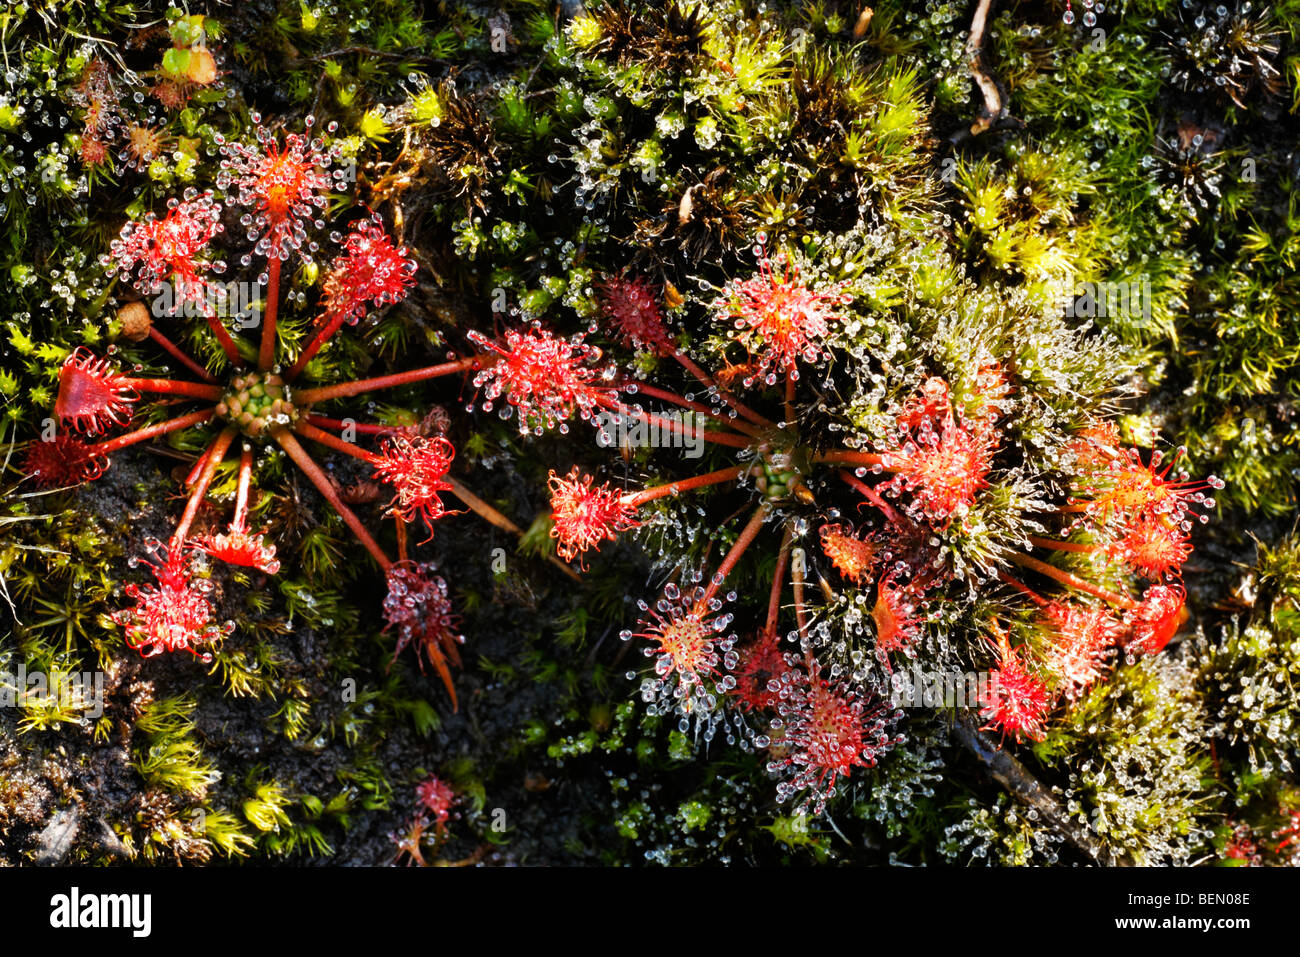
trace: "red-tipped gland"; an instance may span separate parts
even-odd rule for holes
[[[54,488],[78,485],[98,478],[110,465],[107,457],[95,451],[94,447],[66,433],[58,433],[50,441],[38,440],[28,443],[23,464],[23,472],[40,486],[46,488]]]
[[[549,535],[557,540],[557,553],[566,561],[571,561],[591,548],[598,548],[602,541],[616,539],[618,533],[636,527],[635,508],[622,502],[620,493],[605,484],[594,486],[592,476],[581,476],[576,465],[565,478],[561,478],[553,471],[549,472],[548,483],[550,489],[553,525]]]
[[[433,522],[447,513],[439,494],[453,487],[444,481],[456,452],[450,442],[443,437],[399,436],[384,439],[380,455],[375,462],[375,477],[394,486],[397,494],[390,503],[390,510],[410,523],[420,516],[431,531]]]
[[[60,385],[54,411],[61,421],[77,431],[93,435],[105,431],[111,426],[124,426],[131,418],[133,403],[138,400],[138,395],[130,386],[123,384],[109,361],[95,356],[84,348],[77,348],[64,362],[60,370]]]

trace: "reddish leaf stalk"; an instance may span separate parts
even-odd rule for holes
[[[784,578],[789,562],[794,530],[787,524],[783,537],[774,571],[765,626],[765,633],[774,633],[778,623],[780,607],[780,598],[784,583]]]
[[[1127,597],[1109,591],[1060,569],[1031,557],[1018,553],[1012,553],[1007,556],[1012,562],[1036,571],[1061,583],[1123,608],[1131,610],[1138,608],[1138,603]]]
[[[880,496],[875,490],[858,479],[847,471],[841,470],[838,474],[842,480],[867,498],[869,502],[877,508],[894,524],[900,527],[905,527],[911,523],[902,517],[900,513]]]
[[[1076,543],[1042,538],[1035,536],[1028,536],[1028,540],[1035,546],[1054,550],[1081,553],[1093,553],[1100,549],[1101,545]]]
[[[147,441],[158,436],[199,424],[211,418],[216,413],[212,408],[181,416],[116,437],[90,446],[90,450],[97,454],[105,455],[137,443]]]
[[[354,396],[372,391],[404,385],[470,370],[494,362],[497,358],[489,353],[397,374],[355,381],[295,392],[295,403],[304,406],[337,398]]]
[[[173,553],[177,553],[182,548],[193,521],[220,464],[237,433],[233,427],[226,427],[218,436],[209,448],[206,456],[204,466],[198,477],[183,514],[171,538],[169,549]]]
[[[785,420],[787,424],[793,425],[796,420],[796,416],[793,405],[796,389],[796,384],[792,374],[792,371],[788,369],[786,373],[785,388]]]
[[[216,402],[222,397],[222,390],[219,385],[166,379],[119,377],[114,380],[120,384],[142,392],[147,392],[183,396]]]
[[[316,415],[308,415],[305,421],[315,426],[337,430],[354,429],[357,433],[365,434],[388,435],[405,431],[402,427],[373,423],[357,423]]]
[[[622,496],[621,501],[625,504],[638,507],[648,502],[662,497],[673,496],[694,489],[736,480],[747,473],[749,466],[736,466],[649,488]]]
[[[722,400],[739,414],[760,427],[767,428],[775,427],[775,423],[750,409],[724,389],[707,373],[678,349],[673,349],[670,355],[692,375],[707,387],[715,391]]]
[[[448,475],[441,480],[452,486],[451,491],[472,511],[493,525],[516,536],[522,535],[523,531],[507,517],[488,503],[471,492],[461,483]]]
[[[1020,581],[1007,574],[1006,572],[1000,571],[996,574],[1000,581],[1016,589],[1027,596],[1037,605],[1043,607],[1049,604],[1049,602]]]
[[[148,334],[151,339],[194,374],[208,383],[217,384],[217,379],[150,323]]]
[[[272,432],[273,437],[304,473],[330,505],[334,508],[383,570],[387,572],[393,564],[370,534],[358,517],[342,500],[324,472],[303,448],[289,431],[281,427]]]
[[[814,462],[819,463],[861,466],[872,468],[879,466],[883,471],[890,471],[889,467],[884,457],[878,454],[842,449],[838,449],[816,454]]]
[[[681,423],[666,419],[651,413],[645,412],[612,399],[604,398],[598,400],[600,405],[624,415],[634,417],[662,431],[670,431],[685,435],[698,435],[703,440],[736,448],[748,448],[751,443],[747,437],[731,433],[722,433],[705,430],[696,431]]]
[[[239,352],[237,344],[228,331],[216,316],[207,316],[206,320],[214,334],[217,338],[231,364],[237,366],[242,366],[244,362]]]
[[[187,475],[183,485],[187,488],[192,487],[202,470],[207,459],[211,446],[210,444],[196,459],[193,466]]]
[[[523,531],[503,514],[467,489],[464,485],[448,474],[441,479],[451,486],[451,492],[475,513],[493,525],[518,537],[523,536]],[[547,560],[574,581],[582,581],[581,576],[566,564],[553,555],[548,555]]]
[[[399,562],[409,561],[408,548],[407,526],[401,515],[395,514],[395,528],[398,550]],[[452,690],[453,701],[455,696]]]
[[[703,615],[708,601],[712,598],[758,534],[772,509],[769,503],[764,502],[757,508],[715,573],[701,598],[695,604],[693,614]]]
[[[755,438],[760,438],[763,432],[755,426],[720,414],[715,410],[707,406],[684,398],[668,390],[637,382],[635,384],[638,395],[643,395],[669,402],[706,416],[729,428]]]
[[[236,498],[235,512],[232,525],[235,529],[244,530],[248,512],[248,506],[253,460],[252,450],[248,445],[244,445],[241,451]]]
[[[258,371],[268,372],[273,366],[276,341],[276,327],[281,269],[281,260],[274,252],[270,257],[268,274],[268,290],[258,361]]]
[[[323,346],[342,326],[348,319],[347,313],[341,313],[332,319],[317,333],[300,354],[285,376],[286,381],[293,381]]]
[[[315,427],[308,422],[300,420],[292,426],[298,434],[343,453],[373,465],[380,461],[380,457],[340,438]]]

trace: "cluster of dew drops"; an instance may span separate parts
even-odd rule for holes
[[[1082,18],[1082,22],[1085,27],[1093,27],[1097,22],[1097,15],[1105,11],[1105,4],[1092,0],[1081,0],[1085,9]],[[1075,21],[1075,15],[1070,0],[1067,0],[1067,5],[1062,17],[1063,22],[1067,25],[1072,25]]]

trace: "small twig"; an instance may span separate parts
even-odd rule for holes
[[[975,12],[965,50],[973,77],[983,96],[984,106],[982,113],[970,126],[970,135],[977,135],[989,129],[1003,113],[1003,106],[1001,94],[995,81],[984,69],[982,47],[989,14],[992,6],[992,0],[980,0]]]
[[[303,62],[312,62],[330,59],[335,57],[356,54],[421,63],[439,63],[443,61],[438,58],[418,53],[402,51],[385,52],[364,46],[351,46],[303,58]]]
[[[544,64],[547,56],[543,55],[533,67],[520,90],[527,90],[533,81],[540,69]],[[559,19],[560,11],[558,6],[554,13],[553,24],[558,33],[559,27]]]
[[[957,740],[982,762],[996,781],[1025,806],[1036,811],[1045,824],[1099,866],[1132,866],[1133,860],[1102,847],[1093,833],[1075,823],[1046,789],[1009,751],[1000,748],[987,736],[977,729],[967,716],[959,716],[952,728]]]

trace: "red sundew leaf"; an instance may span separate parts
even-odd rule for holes
[[[374,477],[393,485],[397,493],[390,503],[390,510],[410,523],[420,516],[431,531],[434,522],[447,512],[438,493],[451,490],[452,486],[444,481],[456,452],[452,444],[443,437],[399,436],[384,439],[379,457],[375,462]]]
[[[1189,616],[1185,606],[1186,592],[1179,586],[1156,585],[1147,590],[1140,604],[1127,617],[1131,632],[1127,645],[1128,649],[1138,653],[1155,655],[1162,651]]]
[[[232,526],[226,533],[199,537],[192,544],[214,558],[232,565],[254,568],[267,574],[276,574],[281,566],[276,556],[275,546],[266,544],[263,533],[255,534]]]
[[[422,807],[432,815],[432,821],[439,830],[443,829],[451,817],[453,809],[458,801],[458,797],[454,789],[435,775],[431,775],[417,786],[416,793]]]
[[[778,277],[769,258],[764,257],[759,262],[760,274],[730,286],[731,299],[723,318],[731,320],[743,339],[755,341],[757,365],[753,374],[745,379],[746,386],[761,378],[768,385],[775,384],[779,372],[798,378],[797,361],[816,362],[826,358],[824,340],[829,334],[832,323],[843,319],[836,309],[852,301],[852,296],[841,291],[840,287],[813,290],[799,280],[799,270],[786,257],[784,275]]]
[[[521,434],[538,433],[559,425],[561,433],[568,430],[564,422],[577,411],[583,419],[591,419],[602,404],[613,400],[618,390],[600,383],[612,378],[612,369],[594,367],[601,357],[601,350],[583,343],[581,335],[565,341],[539,328],[531,331],[510,330],[502,346],[471,330],[466,336],[471,340],[501,357],[475,375],[474,386],[484,389],[483,409],[490,412],[496,399],[502,396],[516,409]]]
[[[214,237],[222,232],[221,208],[210,191],[202,194],[193,193],[184,201],[170,200],[166,215],[160,218],[150,212],[144,220],[129,222],[124,226],[119,237],[112,242],[105,263],[116,269],[123,280],[134,283],[143,294],[153,294],[165,282],[175,282],[170,311],[177,313],[186,302],[202,302],[207,286],[199,274],[202,269],[220,271],[225,265],[219,262],[206,263],[198,258]]]
[[[1127,527],[1122,538],[1107,549],[1109,554],[1125,563],[1148,579],[1159,579],[1165,577],[1177,577],[1192,550],[1188,536],[1179,523],[1174,521],[1167,515],[1143,515]]]
[[[1153,453],[1150,462],[1144,464],[1135,449],[1120,454],[1083,489],[1085,497],[1079,501],[1088,516],[1098,519],[1109,519],[1116,516],[1133,519],[1146,515],[1166,517],[1177,525],[1186,521],[1193,507],[1214,508],[1216,502],[1206,490],[1224,488],[1222,480],[1212,476],[1203,481],[1190,481],[1186,473],[1180,473],[1171,480],[1169,475],[1184,452],[1181,448],[1162,470],[1160,452]],[[1206,515],[1200,515],[1201,522],[1207,520]]]
[[[922,431],[921,440],[908,439],[899,451],[888,453],[885,457],[886,466],[898,473],[882,487],[895,493],[905,489],[916,496],[916,510],[931,521],[943,521],[973,502],[978,492],[988,486],[987,477],[991,462],[989,436],[962,427],[949,419],[940,433]]]
[[[733,673],[740,659],[734,648],[737,636],[728,630],[734,617],[729,613],[719,614],[725,602],[698,584],[703,574],[696,571],[685,591],[670,582],[652,610],[643,602],[637,602],[640,609],[647,614],[639,624],[641,632],[624,631],[620,635],[625,641],[637,636],[651,643],[643,650],[646,657],[653,659],[654,674],[643,679],[640,691],[651,715],[678,715],[678,729],[685,733],[694,724],[696,732],[711,740],[722,718],[720,698],[737,685]],[[726,600],[734,600],[736,594],[730,593]]]
[[[647,349],[661,355],[672,353],[674,345],[666,327],[660,302],[661,297],[645,278],[616,276],[605,279],[596,286],[605,317],[622,340],[631,347]]]
[[[1042,740],[1046,735],[1045,725],[1052,706],[1051,694],[1045,684],[1030,671],[1021,653],[1023,649],[1012,649],[1007,642],[1005,636],[1001,636],[997,650],[1000,662],[990,674],[986,697],[981,703],[981,715],[988,721],[983,730],[997,730],[1016,739]]]
[[[903,410],[897,418],[897,424],[900,429],[917,430],[924,428],[935,430],[951,417],[952,411],[950,392],[947,382],[942,377],[932,376],[922,383],[919,395],[910,397],[905,401]]]
[[[110,465],[107,457],[98,453],[88,444],[66,433],[58,433],[50,440],[35,440],[27,444],[22,468],[23,472],[42,488],[54,488],[78,485],[98,478]]]
[[[870,574],[879,560],[879,550],[875,544],[857,537],[848,525],[831,524],[820,527],[819,535],[823,552],[843,577],[860,585]]]
[[[739,650],[739,659],[735,674],[737,684],[730,694],[744,711],[767,710],[775,708],[779,699],[776,692],[769,687],[774,682],[778,682],[790,668],[781,650],[779,634],[775,630],[760,634],[754,642]]]
[[[207,581],[191,581],[182,549],[173,553],[163,550],[161,564],[146,563],[156,578],[156,585],[127,584],[125,594],[136,601],[135,607],[117,612],[112,618],[125,628],[126,643],[145,657],[152,657],[165,652],[186,651],[209,663],[212,654],[196,651],[197,646],[219,640],[233,628],[233,622],[223,629],[213,621],[214,609],[208,596],[213,586]]]
[[[888,671],[890,665],[888,656],[895,651],[910,651],[920,636],[922,620],[916,613],[915,589],[898,585],[892,574],[882,578],[877,587],[877,600],[873,608],[872,616],[876,626],[876,649],[878,658]]]
[[[1069,450],[1074,457],[1076,468],[1082,473],[1089,474],[1102,472],[1111,467],[1120,453],[1121,442],[1118,427],[1111,421],[1098,421],[1076,432],[1069,445]]]
[[[774,757],[767,765],[768,772],[784,776],[777,788],[777,800],[782,803],[802,794],[804,799],[796,811],[820,814],[837,791],[836,782],[851,775],[854,767],[869,768],[898,741],[888,730],[900,715],[874,698],[867,698],[843,681],[829,681],[822,677],[821,665],[813,658],[802,668],[794,656],[787,657],[788,670],[778,679],[777,710],[781,721],[774,725],[771,741]]]
[[[123,426],[130,420],[133,404],[139,396],[131,387],[124,385],[108,360],[97,357],[84,348],[77,348],[65,361],[60,370],[60,385],[54,413],[65,423],[77,431],[93,435],[105,431],[112,425]]]
[[[1043,608],[1043,616],[1052,634],[1051,645],[1046,656],[1045,667],[1067,699],[1073,701],[1102,677],[1107,650],[1119,643],[1124,631],[1122,624],[1105,607],[1089,607],[1070,602],[1051,602]]]
[[[436,565],[429,563],[398,562],[392,565],[387,574],[388,592],[382,605],[387,623],[385,630],[396,629],[397,637],[393,662],[407,646],[414,646],[422,673],[426,658],[438,673],[452,700],[453,707],[457,707],[457,698],[448,663],[460,666],[459,645],[464,643],[464,637],[457,633],[457,619],[453,612],[446,581],[435,573]]]
[[[230,197],[230,202],[252,211],[240,219],[259,255],[284,260],[306,244],[306,229],[327,205],[329,188],[344,175],[342,169],[330,174],[329,169],[336,155],[319,140],[305,134],[287,133],[282,144],[277,143],[275,135],[260,124],[260,117],[255,116],[257,144],[221,143],[223,157],[217,183]]]
[[[550,534],[557,542],[557,553],[566,561],[570,561],[606,540],[615,541],[618,533],[639,526],[634,516],[637,509],[622,502],[620,493],[606,485],[592,486],[592,476],[581,476],[576,465],[565,478],[561,478],[552,470],[548,477],[551,499],[553,525]]]
[[[344,242],[344,252],[333,264],[324,284],[324,314],[331,318],[343,316],[354,322],[370,305],[381,306],[396,303],[404,299],[413,283],[417,265],[405,248],[395,246],[377,217],[373,220],[356,223]]]

